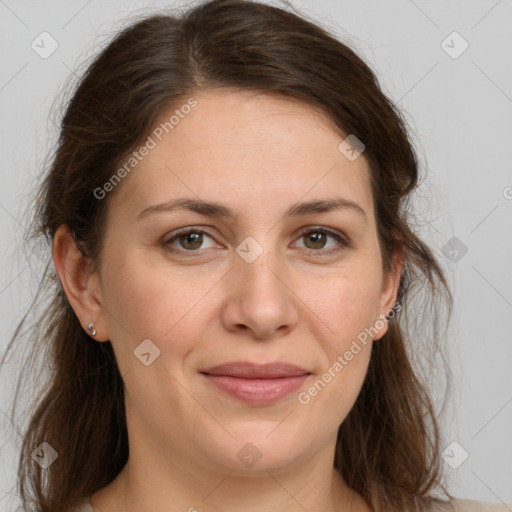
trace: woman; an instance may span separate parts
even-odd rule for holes
[[[187,510],[365,511],[506,510],[505,506],[452,499],[443,482],[440,433],[434,408],[406,347],[408,317],[413,291],[424,290],[428,305],[451,299],[443,272],[428,247],[409,229],[406,205],[418,179],[417,161],[401,115],[379,89],[375,75],[352,50],[301,16],[274,7],[237,0],[213,0],[176,17],[163,15],[146,18],[121,32],[91,64],[66,108],[57,152],[38,199],[36,228],[52,242],[55,273],[48,271],[45,282],[52,299],[39,327],[49,351],[51,378],[25,435],[19,470],[22,504],[33,503],[38,511],[85,510],[97,512]],[[436,328],[435,309],[426,309],[427,323]],[[412,340],[416,349],[423,341],[419,335]]]

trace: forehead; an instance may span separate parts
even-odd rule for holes
[[[111,200],[140,210],[149,204],[184,196],[226,202],[235,210],[276,206],[281,205],[283,209],[302,199],[337,197],[343,195],[360,203],[371,216],[373,212],[370,183],[370,171],[364,156],[351,161],[338,148],[345,137],[324,113],[302,102],[250,91],[238,91],[220,89],[204,91],[193,95],[196,105],[192,108],[181,108],[188,100],[163,113],[148,137],[151,148],[123,181]]]

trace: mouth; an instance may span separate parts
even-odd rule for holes
[[[260,365],[250,362],[234,362],[217,366],[200,372],[207,380],[211,384],[226,395],[249,404],[260,405],[275,403],[297,390],[307,379],[312,373],[297,366],[285,363],[273,363]]]

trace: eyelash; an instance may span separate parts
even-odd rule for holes
[[[321,233],[334,238],[338,242],[338,246],[329,250],[317,249],[306,249],[308,255],[315,253],[326,255],[354,247],[347,237],[322,227],[310,227],[303,230],[299,235],[298,240],[308,234],[315,233]],[[186,257],[191,257],[198,256],[202,254],[201,250],[192,251],[175,249],[170,244],[181,237],[193,233],[202,235],[205,234],[211,238],[215,238],[206,230],[201,228],[184,228],[180,230],[172,237],[163,242],[163,245],[166,250],[172,253],[182,255],[186,254]]]

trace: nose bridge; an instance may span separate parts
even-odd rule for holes
[[[263,235],[257,235],[259,240],[252,236],[246,237],[237,248],[237,253],[240,257],[236,264],[237,270],[241,275],[245,291],[250,293],[254,291],[257,295],[261,290],[265,292],[267,301],[276,300],[283,294],[284,283],[277,277],[280,272],[284,276],[285,271],[280,251],[279,249],[273,246],[274,242],[271,234],[266,233]]]
[[[233,292],[230,296],[230,303],[226,309],[228,313],[226,319],[233,326],[242,324],[250,328],[257,337],[269,337],[275,330],[285,326],[290,327],[295,324],[298,318],[294,296],[286,282],[286,266],[280,250],[274,246],[273,236],[268,234],[264,236],[258,236],[259,242],[256,237],[249,236],[244,239],[236,249],[238,256],[235,260]]]

